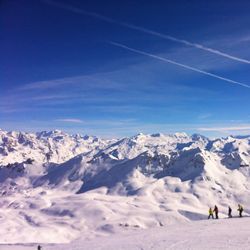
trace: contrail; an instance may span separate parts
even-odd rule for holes
[[[98,13],[86,11],[82,9],[77,8],[67,4],[56,2],[52,0],[42,0],[42,2],[59,7],[65,9],[69,10],[76,13],[85,15],[93,17],[107,22],[116,24],[135,30],[155,36],[168,40],[179,43],[199,49],[205,51],[224,57],[229,59],[243,63],[250,64],[250,60],[245,59],[231,55],[215,49],[204,46],[200,44],[191,42],[186,40],[177,38],[172,36],[163,34],[155,31],[138,26],[124,22],[121,22],[111,18],[98,14]]]
[[[228,54],[215,49],[210,48],[202,45],[201,44],[193,43],[189,41],[182,39],[177,38],[172,36],[167,35],[157,32],[130,24],[123,23],[119,23],[122,25],[130,28],[136,30],[149,34],[156,36],[179,43],[192,47],[193,47],[209,52],[226,58],[244,63],[249,64],[250,64],[250,61],[246,59],[241,58],[234,56]]]
[[[209,72],[192,67],[181,63],[176,62],[172,60],[152,54],[139,50],[135,49],[119,43],[113,42],[108,42],[111,44],[117,47],[118,47],[134,52],[138,54],[144,55],[158,60],[172,64],[188,69],[202,74],[207,75],[211,77],[225,81],[231,83],[239,85],[243,87],[250,88],[250,86],[246,84],[236,81],[223,77],[220,76]]]

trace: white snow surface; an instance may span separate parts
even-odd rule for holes
[[[250,136],[229,137],[212,140],[200,135],[189,136],[183,132],[170,135],[157,134],[149,135],[141,134],[128,138],[105,140],[90,136],[70,135],[58,130],[49,132],[36,133],[8,132],[0,130],[0,245],[0,249],[33,249],[38,244],[42,244],[45,249],[199,249],[250,249],[248,232],[250,205]],[[245,218],[235,219],[226,219],[228,206],[233,207],[233,214],[237,216],[237,203],[243,204]],[[221,220],[207,221],[208,208],[217,204]]]
[[[128,229],[118,232],[116,232],[109,236],[102,236],[92,239],[79,239],[68,244],[40,244],[43,250],[82,250],[87,249],[110,250],[152,250],[150,249],[164,250],[168,249],[175,250],[180,250],[184,249],[189,250],[209,250],[213,249],[217,250],[221,249],[238,250],[243,249],[245,250],[250,249],[249,228],[250,218],[241,218],[239,219],[211,220],[182,223],[175,224],[170,227],[164,227],[147,229],[143,230],[139,229]],[[0,245],[0,250],[29,250],[36,249],[38,244],[21,244],[17,245]]]

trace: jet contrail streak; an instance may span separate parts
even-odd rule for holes
[[[163,34],[155,31],[131,24],[125,22],[121,22],[111,18],[98,14],[98,13],[86,11],[82,9],[77,8],[67,4],[61,3],[56,2],[52,0],[41,0],[44,2],[48,4],[52,5],[65,9],[69,10],[76,13],[85,15],[93,17],[110,23],[113,23],[135,30],[155,36],[168,40],[179,43],[209,52],[229,59],[243,63],[250,64],[250,60],[245,59],[228,54],[215,49],[204,46],[200,44],[191,42],[186,40],[177,38],[172,36]]]
[[[209,52],[226,58],[244,63],[249,64],[250,64],[250,61],[245,59],[234,56],[228,54],[212,48],[206,47],[200,44],[190,42],[186,40],[181,39],[171,36],[167,35],[157,32],[130,24],[124,23],[120,23],[120,25],[122,25],[132,29],[136,30],[153,35],[165,39],[169,40],[186,45],[192,47],[193,47]]]
[[[172,64],[188,69],[202,74],[207,75],[211,77],[225,81],[231,83],[239,85],[243,87],[250,88],[250,86],[246,84],[236,81],[223,77],[220,76],[212,73],[189,66],[181,63],[176,62],[172,60],[152,54],[139,50],[135,49],[119,43],[113,42],[108,42],[111,44],[117,47],[118,47],[134,52],[138,54],[144,55],[158,60]]]

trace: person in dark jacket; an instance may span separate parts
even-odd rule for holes
[[[239,217],[242,217],[243,207],[242,205],[238,204],[238,209],[237,209],[239,212]]]
[[[218,219],[218,208],[215,204],[214,210],[213,210],[215,214],[215,218]]]
[[[228,218],[232,218],[232,210],[230,206],[228,208]]]
[[[38,244],[37,250],[42,250],[42,247],[39,245]]]

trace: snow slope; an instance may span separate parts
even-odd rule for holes
[[[194,250],[207,249],[207,250],[214,249],[227,249],[231,250],[240,249],[248,250],[250,245],[249,232],[249,228],[250,218],[242,218],[240,219],[233,219],[201,221],[182,223],[176,224],[170,227],[164,227],[142,230],[134,228],[132,229],[126,229],[122,232],[113,233],[111,237],[107,237],[103,236],[98,238],[85,240],[79,239],[69,244],[61,244],[55,245],[45,244],[41,244],[42,249],[51,250],[80,250],[80,249],[119,250],[127,249],[136,250],[142,249],[147,250],[153,249],[162,250],[169,249],[173,250],[190,249]],[[25,250],[34,249],[39,244],[32,244],[28,245],[0,245],[0,250]]]
[[[98,249],[102,249],[100,245],[96,244],[91,240],[105,236],[100,242],[106,242],[111,237],[110,244],[123,244],[125,237],[133,239],[135,232],[138,237],[145,237],[147,231],[140,231],[149,229],[163,237],[165,230],[172,229],[174,234],[186,227],[196,231],[189,222],[207,219],[208,208],[218,204],[221,219],[227,217],[227,208],[230,204],[235,214],[238,203],[244,204],[244,215],[250,214],[250,140],[250,136],[220,138],[212,140],[200,135],[189,136],[184,133],[177,133],[173,135],[154,134],[150,135],[139,134],[128,138],[109,140],[102,140],[95,137],[70,136],[60,131],[43,132],[34,134],[15,132],[8,132],[0,131],[0,160],[0,220],[2,226],[0,230],[0,244],[7,244],[30,243],[39,242],[43,244],[54,243],[69,243],[81,237],[80,242],[73,243],[72,248],[87,241]],[[206,228],[217,223],[201,221],[196,224],[198,228],[202,227]],[[165,243],[158,246],[164,250]],[[157,238],[150,238],[153,242],[159,240]],[[117,240],[113,240],[112,234],[116,236]],[[186,233],[186,237],[195,237]],[[146,250],[149,245],[142,245]],[[172,248],[176,249],[173,240]]]

